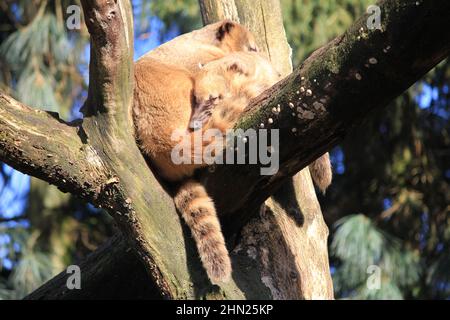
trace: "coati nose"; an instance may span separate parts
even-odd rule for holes
[[[217,99],[208,99],[208,100],[198,103],[194,106],[189,124],[189,129],[196,130],[200,129],[209,119],[212,113],[213,105],[214,107],[214,101]]]

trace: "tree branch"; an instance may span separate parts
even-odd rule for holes
[[[117,234],[79,264],[82,279],[81,286],[81,290],[69,290],[67,286],[67,280],[70,275],[64,271],[30,294],[24,299],[29,300],[39,300],[43,299],[54,300],[62,299],[73,300],[129,299],[131,296],[135,299],[160,299],[161,297],[159,290],[150,279],[141,261],[137,258],[121,235]],[[97,267],[92,268],[93,264]],[[125,273],[128,277],[124,277]]]
[[[195,246],[186,229],[182,227],[171,197],[165,191],[151,173],[135,142],[130,114],[133,92],[132,12],[130,3],[124,0],[115,2],[103,0],[97,1],[84,1],[83,6],[91,34],[91,43],[92,51],[90,69],[90,84],[88,98],[83,108],[84,118],[78,130],[84,134],[79,147],[85,147],[98,156],[107,173],[99,191],[98,201],[93,201],[97,206],[105,208],[114,218],[132,250],[150,277],[142,280],[152,282],[163,298],[190,298],[215,297],[242,298],[250,291],[260,294],[258,283],[245,286],[245,295],[234,281],[220,291],[209,282],[201,266]],[[59,186],[66,186],[65,175],[52,176],[54,166],[39,162],[42,157],[33,157],[31,153],[24,153],[22,158],[14,158],[14,142],[9,133],[3,139],[6,152],[2,153],[2,160],[12,159],[8,163],[15,168],[37,176]],[[74,298],[75,292],[71,294],[52,292],[63,288],[50,282],[32,297],[49,298],[55,297],[66,298]],[[112,270],[101,267],[101,261],[91,260],[84,269],[89,274],[95,274],[95,269]],[[102,285],[92,283],[102,277],[88,277],[89,285],[95,296],[95,290]],[[47,141],[51,148],[64,147],[69,143],[65,141]],[[53,121],[42,121],[42,128],[52,128]],[[83,196],[83,190],[64,188],[63,189]],[[32,127],[32,122],[23,123],[24,131]],[[28,170],[37,166],[49,171]],[[75,128],[70,136],[79,140]],[[79,165],[89,170],[89,166],[80,161]],[[66,153],[60,152],[63,165]],[[34,146],[24,143],[25,147],[31,150]],[[22,115],[22,111],[15,115],[19,120]],[[77,151],[69,148],[68,154]],[[5,129],[9,125],[6,120]],[[129,256],[122,251],[124,257]]]
[[[83,129],[75,123],[70,125],[59,119],[57,114],[29,108],[0,92],[0,160],[22,172],[39,178],[55,185],[63,191],[76,194],[87,201],[99,202],[106,179],[106,171],[102,160],[92,148],[83,142],[85,138]]]
[[[104,0],[90,1],[84,0],[82,3],[91,40],[90,76],[88,97],[83,107],[84,119],[83,126],[87,134],[89,142],[107,161],[108,168],[117,178],[116,183],[110,190],[111,202],[107,208],[109,213],[114,217],[120,229],[143,263],[150,276],[158,286],[163,297],[172,298],[189,293],[188,282],[182,279],[189,273],[183,263],[186,259],[185,255],[179,253],[184,251],[173,250],[172,246],[184,246],[182,229],[171,199],[160,186],[149,170],[135,142],[130,112],[132,103],[134,82],[133,69],[133,32],[132,9],[129,1],[121,0],[112,2]],[[162,215],[149,213],[168,213]],[[165,253],[164,259],[161,253]]]
[[[16,222],[21,221],[27,219],[25,216],[14,216],[16,217],[6,218],[0,218],[0,223]]]

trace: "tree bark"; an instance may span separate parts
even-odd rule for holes
[[[292,228],[292,223],[285,224],[280,221],[262,225],[262,234],[273,234],[273,238],[250,237],[254,227],[244,229],[241,243],[233,252],[234,275],[231,283],[218,289],[208,282],[200,264],[193,244],[175,211],[171,199],[152,175],[134,142],[132,124],[129,112],[132,101],[132,30],[131,7],[128,1],[98,1],[83,1],[83,7],[91,36],[91,61],[89,97],[84,108],[85,117],[82,124],[68,126],[46,114],[35,113],[2,94],[0,98],[0,159],[17,169],[39,177],[108,210],[113,216],[127,240],[127,246],[117,246],[117,251],[104,249],[105,254],[130,258],[125,248],[130,246],[149,277],[148,285],[165,298],[277,298],[288,296],[298,296],[300,292],[280,292],[276,290],[298,280],[299,274],[290,274],[267,263],[262,265],[253,259],[256,249],[260,249],[261,262],[274,261],[264,245],[278,240],[277,234],[296,234],[290,231],[272,232],[272,228]],[[450,12],[450,2],[446,0],[430,2],[406,0],[380,1],[382,30],[368,30],[366,22],[369,17],[365,15],[344,34],[317,51],[283,81],[254,101],[238,125],[242,128],[258,128],[263,122],[268,128],[280,128],[280,172],[268,177],[259,175],[259,165],[217,166],[215,172],[204,176],[210,193],[216,201],[228,234],[235,234],[245,223],[258,216],[258,207],[297,172],[337,143],[376,108],[382,108],[450,54],[450,33],[450,20],[442,13]],[[62,285],[48,291],[55,279],[29,297],[36,298],[74,298],[82,292],[63,293]],[[102,268],[104,261],[114,261],[90,259],[83,274],[100,270],[112,272],[111,268]],[[104,278],[97,276],[87,277],[85,288],[91,288],[92,297]],[[314,235],[320,228],[313,223],[296,231]],[[284,276],[281,284],[266,278],[269,272]],[[15,142],[15,131],[35,139]],[[77,174],[86,166],[96,167],[94,174]],[[45,155],[48,149],[61,159],[56,163]],[[301,251],[308,246],[318,246],[312,242],[295,249],[302,261]],[[133,282],[133,270],[119,275]],[[275,117],[271,109],[279,104],[283,109]],[[284,203],[275,197],[272,201],[274,207]],[[315,270],[313,266],[302,270],[302,274]],[[67,159],[78,160],[72,167]],[[114,259],[118,264],[127,263],[120,259]],[[59,130],[47,131],[54,125]],[[269,127],[268,117],[274,120]],[[317,235],[319,240],[327,235]],[[294,103],[294,111],[288,106]],[[292,242],[288,247],[296,248]]]
[[[128,244],[120,234],[116,234],[103,245],[79,264],[82,279],[81,290],[69,290],[67,284],[69,279],[70,273],[62,272],[45,284],[31,293],[24,299],[31,300],[36,300],[40,299],[53,300],[64,299],[69,300],[93,300],[116,299],[161,299],[161,294],[149,276],[142,263],[136,256]]]
[[[90,145],[83,143],[86,137],[81,126],[76,123],[68,124],[59,119],[58,114],[33,109],[22,104],[0,92],[0,160],[22,172],[40,178],[58,186],[62,191],[74,193],[89,201],[96,202],[100,195],[100,190],[104,187],[103,183],[106,177],[106,172],[102,160]]]

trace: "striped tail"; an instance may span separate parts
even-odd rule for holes
[[[215,208],[212,200],[208,195],[204,187],[199,183],[192,180],[188,180],[182,184],[174,198],[175,204],[189,228],[196,243],[201,260],[211,282],[214,284],[229,281],[231,273],[231,263]]]
[[[314,182],[324,195],[326,190],[332,181],[332,170],[329,155],[329,153],[326,153],[312,163],[309,166],[310,173],[312,177]]]

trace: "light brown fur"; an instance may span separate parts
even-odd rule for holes
[[[232,128],[251,99],[255,97],[268,88],[274,85],[280,78],[270,63],[261,54],[250,52],[235,52],[221,59],[210,62],[198,73],[195,79],[195,89],[194,96],[196,104],[191,121],[205,118],[198,114],[205,111],[211,115],[204,124],[203,129],[217,128],[223,132],[227,129]],[[315,184],[324,195],[332,181],[332,170],[329,153],[325,153],[309,165],[310,173]]]
[[[220,129],[223,133],[227,129],[232,128],[251,99],[255,97],[268,88],[272,86],[279,80],[279,76],[268,61],[261,54],[253,53],[237,52],[229,55],[219,60],[212,61],[203,68],[197,75],[195,79],[195,89],[194,94],[197,108],[193,113],[194,121],[196,116],[203,118],[198,112],[208,112],[210,117],[203,127],[204,130],[212,128]],[[309,165],[309,169],[313,180],[323,194],[332,182],[332,172],[329,153],[325,153]]]
[[[193,95],[194,87],[193,77],[200,69],[200,65],[221,58],[234,51],[252,51],[257,50],[253,35],[242,26],[229,20],[225,20],[177,37],[142,56],[135,64],[135,95],[133,111],[137,138],[143,152],[147,155],[162,177],[170,181],[178,181],[193,174],[194,170],[205,165],[174,165],[170,158],[170,153],[178,142],[170,139],[174,129],[187,130],[194,105]]]
[[[137,140],[144,154],[148,156],[160,175],[170,181],[178,181],[185,177],[191,176],[196,167],[193,166],[180,166],[173,163],[170,157],[171,151],[177,143],[170,138],[175,130],[186,130],[188,125],[191,114],[193,79],[189,72],[183,69],[157,62],[150,58],[138,61],[135,65],[135,95],[133,111],[133,116],[136,129]]]
[[[179,190],[174,198],[175,204],[181,213],[183,218],[190,229],[193,237],[196,243],[200,258],[211,282],[215,284],[228,281],[230,278],[232,268],[229,256],[221,230],[220,223],[217,216],[213,201],[208,195],[203,185],[191,179],[183,183]]]
[[[234,52],[221,59],[213,61],[205,65],[195,78],[195,87],[194,91],[195,107],[192,115],[191,122],[200,119],[205,119],[203,129],[217,128],[223,131],[232,128],[242,112],[249,103],[249,101],[257,96],[280,80],[280,76],[269,62],[262,54],[254,52]],[[209,114],[209,117],[204,117],[203,113]]]
[[[313,180],[316,185],[320,190],[324,195],[326,191],[332,181],[332,168],[330,160],[329,153],[327,152],[310,164],[309,167],[310,173]]]
[[[200,66],[209,62],[220,58],[232,52],[245,51],[258,51],[253,35],[241,25],[228,20],[223,21],[208,25],[198,30],[185,34],[179,36],[144,55],[140,60],[150,57],[156,60],[179,67],[181,66],[190,72],[194,73],[198,71]]]
[[[146,54],[135,63],[135,95],[133,111],[137,139],[143,153],[147,156],[159,175],[166,180],[181,183],[174,198],[177,207],[196,241],[200,257],[211,281],[217,283],[228,280],[231,273],[231,264],[220,227],[219,221],[212,201],[201,184],[187,178],[193,175],[194,170],[206,164],[176,165],[171,161],[171,152],[178,142],[170,138],[175,129],[185,130],[187,135],[194,134],[188,128],[194,103],[194,75],[200,70],[200,66],[223,57],[235,51],[255,51],[256,47],[253,37],[246,29],[235,23],[223,21],[179,37]]]

